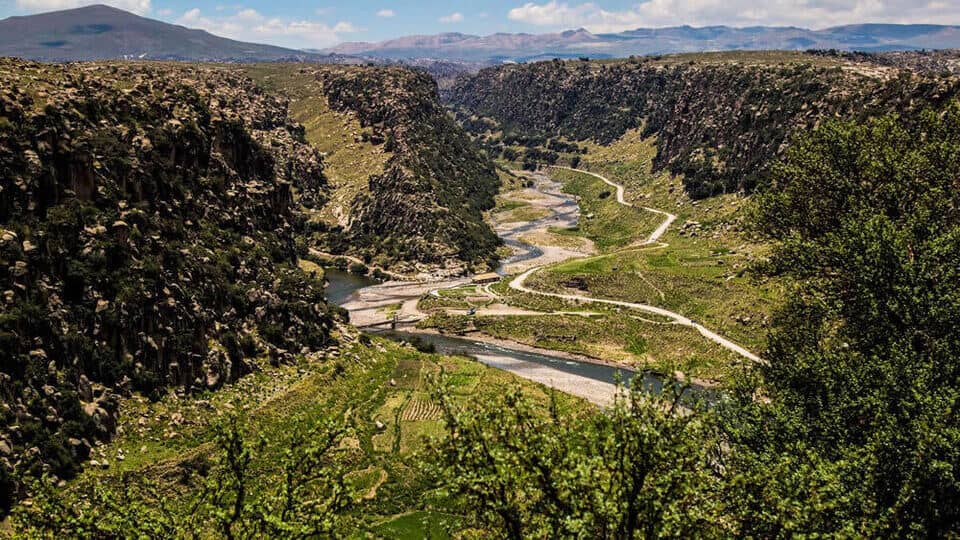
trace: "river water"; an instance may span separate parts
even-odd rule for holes
[[[577,393],[576,380],[591,384],[600,383],[600,393],[611,394],[616,390],[610,385],[631,383],[634,378],[641,377],[642,388],[647,392],[658,393],[662,391],[665,379],[661,375],[651,372],[640,372],[596,363],[576,361],[546,352],[532,352],[511,347],[453,336],[395,331],[380,331],[389,337],[431,343],[438,353],[473,357],[485,364],[517,373],[524,372],[529,379],[537,380],[537,371],[541,380],[554,378],[547,371],[570,375],[566,384],[574,384],[573,393]],[[530,260],[543,255],[540,248],[518,241],[522,234],[543,227],[545,223],[566,227],[577,226],[579,219],[579,206],[571,196],[559,192],[559,185],[541,178],[540,189],[545,194],[565,200],[553,208],[552,216],[526,224],[501,229],[497,232],[508,246],[515,248],[514,256],[508,257],[496,271],[502,275],[506,274],[505,265]],[[326,290],[327,297],[331,303],[342,306],[354,297],[358,290],[379,283],[374,279],[334,269],[327,269],[325,275],[329,284]],[[690,388],[688,395],[713,401],[715,397],[713,391],[697,386]],[[556,385],[562,389],[563,382]]]
[[[385,330],[377,333],[396,339],[404,339],[411,342],[431,343],[439,354],[475,357],[485,364],[497,366],[486,361],[487,358],[507,357],[518,362],[539,365],[558,371],[600,382],[606,384],[631,383],[635,377],[643,377],[640,381],[644,390],[653,393],[660,393],[665,385],[662,376],[652,372],[637,372],[632,370],[595,363],[577,361],[543,352],[532,352],[501,345],[473,340],[464,337]],[[357,275],[329,268],[324,275],[328,281],[327,295],[331,303],[343,305],[357,290],[378,283],[371,278]],[[713,392],[703,388],[694,386],[690,390],[689,397],[704,397],[709,401],[714,400]]]

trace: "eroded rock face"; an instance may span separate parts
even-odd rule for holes
[[[591,139],[608,145],[632,129],[643,127],[643,136],[657,136],[658,152],[653,166],[684,175],[684,186],[691,196],[699,198],[753,188],[766,174],[770,165],[785,149],[792,135],[833,117],[860,118],[895,111],[907,112],[943,102],[960,93],[959,79],[852,65],[829,67],[799,62],[784,64],[753,64],[745,62],[656,62],[649,58],[606,65],[587,62],[547,62],[491,68],[461,80],[449,94],[465,126],[473,132],[500,131],[541,138],[561,136],[575,140]]]
[[[392,154],[382,174],[370,177],[367,190],[353,201],[342,239],[354,253],[386,256],[398,271],[412,271],[415,264],[464,267],[492,263],[500,240],[484,221],[482,212],[491,208],[500,183],[491,161],[474,147],[465,133],[440,105],[436,84],[428,75],[405,69],[389,67],[325,67],[311,68],[333,109],[355,113],[374,144],[381,144]]]
[[[330,329],[335,320],[323,297],[321,284],[298,269],[296,240],[305,220],[299,206],[323,202],[325,183],[320,155],[303,141],[303,129],[288,120],[285,101],[266,95],[246,79],[227,69],[149,64],[96,64],[52,66],[0,59],[0,329],[0,440],[7,446],[5,472],[46,470],[68,479],[88,453],[91,441],[109,438],[116,427],[117,395],[133,391],[159,396],[169,387],[208,389],[227,384],[251,369],[250,360],[270,349],[320,349],[330,343]],[[0,475],[0,490],[16,490],[8,475]]]

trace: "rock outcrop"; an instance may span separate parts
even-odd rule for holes
[[[333,231],[332,251],[347,245],[352,252],[372,256],[381,254],[393,260],[447,266],[492,265],[499,239],[483,219],[482,212],[493,207],[500,181],[490,160],[475,148],[470,139],[440,104],[436,83],[425,74],[398,67],[325,67],[308,68],[318,80],[331,108],[356,114],[371,141],[383,145],[390,156],[382,173],[369,177],[368,185],[352,203],[347,224],[343,231]],[[405,270],[403,263],[396,269]]]
[[[219,387],[255,368],[255,357],[284,359],[286,350],[319,349],[329,344],[336,315],[323,298],[322,284],[297,268],[297,239],[305,224],[300,208],[323,204],[325,182],[320,155],[303,141],[303,129],[289,120],[285,101],[266,95],[249,80],[228,69],[136,63],[52,66],[0,59],[0,418],[0,494],[8,504],[18,488],[14,475],[47,473],[63,479],[72,476],[97,440],[109,439],[116,425],[117,396],[134,391],[157,397],[176,387],[187,393]]]
[[[724,56],[709,62],[688,57],[642,58],[613,62],[556,61],[490,68],[460,81],[449,95],[463,124],[477,135],[547,140],[551,137],[580,141],[590,139],[606,145],[631,130],[642,126],[644,136],[657,136],[658,148],[654,166],[683,176],[686,190],[695,198],[753,188],[765,176],[770,164],[784,151],[794,133],[812,128],[824,119],[836,117],[859,118],[894,111],[910,114],[918,109],[938,105],[959,94],[960,79],[944,75],[930,75],[800,55],[788,62],[758,61],[747,53],[741,58]]]

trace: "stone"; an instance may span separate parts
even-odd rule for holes
[[[78,386],[78,391],[80,395],[80,398],[82,401],[89,402],[93,401],[93,390],[92,385],[86,375],[81,374],[79,379]]]

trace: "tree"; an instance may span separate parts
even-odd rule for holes
[[[719,448],[711,415],[684,413],[679,390],[661,398],[646,395],[638,386],[619,399],[609,411],[577,415],[560,415],[552,398],[548,410],[539,408],[518,390],[511,391],[501,402],[473,403],[466,409],[456,409],[442,390],[437,394],[445,412],[448,437],[436,446],[437,475],[452,493],[462,499],[464,508],[482,526],[501,532],[508,538],[554,537],[603,538],[644,538],[720,534],[723,526],[716,520],[718,505],[709,492],[718,485],[712,465]]]
[[[196,495],[172,497],[136,473],[125,473],[118,478],[97,477],[65,490],[55,487],[46,479],[34,482],[31,489],[31,504],[16,507],[12,522],[18,534],[28,537],[87,538],[304,538],[335,537],[349,529],[345,517],[355,498],[346,485],[344,468],[330,455],[350,431],[339,415],[307,429],[299,422],[279,461],[279,482],[264,486],[255,462],[266,444],[262,438],[252,440],[236,416],[231,416],[217,426],[214,440],[217,451],[213,461],[200,460],[188,481],[201,483]]]
[[[960,532],[960,339],[960,135],[960,105],[954,103],[941,113],[928,111],[912,122],[890,115],[861,125],[833,121],[798,139],[772,177],[757,205],[757,227],[776,242],[770,270],[792,278],[796,286],[775,324],[762,373],[782,435],[780,451],[800,441],[831,464],[850,497],[844,512],[849,520],[862,522],[865,534],[889,536],[941,536]],[[755,438],[743,440],[745,448],[758,442]]]

